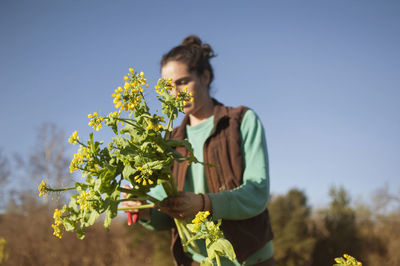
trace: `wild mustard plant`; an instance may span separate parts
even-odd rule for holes
[[[223,232],[220,230],[221,220],[219,220],[216,224],[212,221],[207,218],[211,214],[207,211],[204,212],[199,212],[193,220],[191,224],[187,224],[187,228],[194,234],[188,241],[186,244],[187,245],[198,239],[205,239],[205,242],[208,256],[205,260],[201,262],[201,266],[213,266],[214,258],[218,266],[221,266],[220,257],[228,257],[232,262],[237,257],[231,244],[228,240],[224,238]]]
[[[172,92],[173,87],[171,79],[160,79],[156,86],[157,97],[160,102],[162,114],[151,113],[144,96],[144,89],[149,87],[143,72],[137,73],[131,67],[128,74],[124,78],[124,84],[116,89],[112,94],[115,111],[105,115],[94,112],[88,115],[89,125],[97,132],[104,126],[110,127],[115,134],[107,145],[102,141],[96,141],[92,132],[86,142],[82,141],[77,131],[74,131],[68,140],[73,145],[79,145],[70,165],[70,172],[80,171],[85,182],[76,182],[73,187],[63,188],[53,188],[42,181],[38,188],[41,197],[49,192],[60,192],[73,189],[77,193],[71,196],[68,204],[60,210],[56,209],[54,213],[54,235],[61,238],[64,231],[76,231],[79,238],[83,238],[85,234],[85,228],[91,226],[101,214],[105,213],[104,227],[109,227],[112,219],[116,217],[118,210],[129,210],[125,208],[118,208],[119,203],[126,199],[120,199],[120,192],[127,193],[136,199],[151,202],[138,208],[151,208],[160,201],[147,194],[151,188],[159,184],[163,186],[168,195],[174,195],[178,193],[171,169],[175,160],[181,161],[198,162],[194,156],[188,140],[171,140],[167,138],[173,127],[173,121],[183,109],[185,102],[192,100],[192,95],[184,89],[175,96]],[[181,234],[182,242],[186,242],[190,234],[183,221],[174,219]],[[182,145],[189,149],[189,156],[185,157],[178,153],[175,148]],[[123,181],[127,181],[132,185],[132,189],[122,188]]]
[[[332,266],[344,266],[349,265],[362,266],[362,263],[358,261],[353,257],[347,254],[344,254],[343,257],[335,258],[335,262],[337,263]]]
[[[7,242],[5,238],[0,238],[0,265],[4,265],[2,264],[8,259],[8,255]]]

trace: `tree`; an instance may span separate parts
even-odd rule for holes
[[[271,222],[274,233],[274,256],[276,261],[276,265],[288,266],[297,265],[310,265],[312,257],[312,252],[315,244],[315,240],[310,233],[310,209],[307,205],[307,199],[305,195],[302,191],[296,189],[292,189],[285,195],[274,198],[269,205],[269,209],[271,214]]]
[[[4,209],[6,200],[5,196],[6,194],[6,190],[7,184],[10,174],[10,167],[9,163],[8,158],[3,155],[3,150],[0,149],[0,211],[2,211]]]
[[[356,213],[350,206],[351,199],[347,191],[342,187],[331,187],[330,192],[331,202],[328,209],[320,211],[322,218],[324,230],[317,233],[318,240],[315,247],[313,257],[313,265],[328,265],[332,264],[332,258],[338,257],[346,253],[358,258],[361,254],[361,241],[356,223]]]
[[[28,159],[28,170],[33,181],[39,184],[41,180],[45,179],[53,182],[55,186],[60,186],[71,181],[72,177],[68,172],[70,160],[66,156],[66,137],[64,131],[59,128],[54,124],[50,123],[43,123],[39,129],[34,150]]]
[[[376,190],[373,196],[373,202],[372,206],[359,206],[357,213],[358,217],[360,212],[370,214],[359,217],[359,221],[360,229],[363,241],[364,256],[366,264],[371,265],[380,265],[395,266],[400,265],[400,253],[398,252],[400,249],[400,199],[399,194],[390,193],[388,185],[385,186]],[[358,210],[362,208],[364,212]]]

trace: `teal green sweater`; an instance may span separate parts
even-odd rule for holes
[[[257,215],[264,211],[269,199],[269,174],[267,148],[263,126],[257,116],[252,110],[247,110],[244,116],[240,128],[241,132],[242,144],[241,148],[244,158],[244,163],[243,184],[232,190],[228,190],[217,193],[208,193],[207,183],[205,177],[204,166],[200,164],[193,164],[189,166],[185,183],[184,190],[199,193],[207,193],[211,199],[213,219],[217,220],[221,218],[233,220],[237,220],[249,218]],[[212,132],[214,116],[195,126],[187,126],[186,129],[188,139],[192,146],[196,158],[203,158],[203,148],[205,141]],[[260,262],[272,257],[273,253],[272,240],[262,248],[253,254],[245,261],[241,264],[236,261],[233,263],[227,259],[222,259],[222,265],[251,265],[255,263]],[[148,228],[160,230],[170,228],[172,222],[167,216],[161,213],[153,211],[151,220],[143,223]],[[198,254],[192,250],[189,250],[193,259],[199,262],[205,258],[206,252],[203,240],[197,241],[202,254]],[[167,196],[160,185],[151,191],[151,195],[161,200]]]

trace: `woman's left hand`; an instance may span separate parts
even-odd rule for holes
[[[204,208],[203,204],[203,199],[201,195],[190,192],[182,192],[177,196],[165,198],[161,203],[160,206],[157,206],[158,210],[174,218],[180,219],[184,219],[193,217],[200,211]]]

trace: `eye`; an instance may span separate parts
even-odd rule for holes
[[[187,85],[189,82],[190,81],[189,78],[182,78],[184,79],[180,79],[175,82],[176,87],[177,86],[182,85]]]

